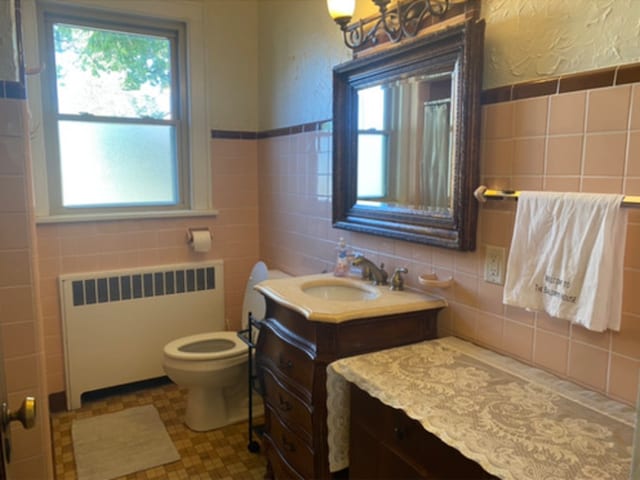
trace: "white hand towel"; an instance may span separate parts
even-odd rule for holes
[[[550,316],[571,321],[594,331],[619,330],[621,313],[624,246],[625,242],[626,212],[620,207],[623,195],[543,192],[521,192],[518,202],[513,237],[508,261],[503,300],[504,304],[522,307],[530,310],[547,312]]]

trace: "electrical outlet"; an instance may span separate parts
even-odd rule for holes
[[[485,261],[484,278],[486,282],[502,285],[504,284],[505,256],[505,248],[495,246],[487,245],[485,253]]]

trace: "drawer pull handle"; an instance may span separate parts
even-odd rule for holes
[[[279,364],[280,368],[285,369],[291,369],[293,366],[293,362],[290,360],[285,360],[285,358],[281,355],[280,354],[279,360]]]
[[[288,411],[292,409],[292,407],[290,403],[286,400],[281,397],[280,393],[278,398],[279,400],[279,406],[280,410],[284,411]]]
[[[283,434],[282,436],[282,440],[283,448],[288,451],[290,452],[294,452],[295,450],[295,445],[287,440],[287,439]]]
[[[403,440],[405,437],[405,432],[403,428],[399,427],[394,427],[394,433],[397,440]]]

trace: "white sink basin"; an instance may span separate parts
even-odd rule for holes
[[[309,320],[331,323],[338,323],[350,320],[411,312],[432,309],[439,309],[447,306],[446,300],[421,293],[409,291],[392,291],[386,286],[374,286],[359,279],[335,277],[329,273],[266,280],[257,284],[254,288],[276,302],[301,314]]]
[[[367,288],[363,285],[337,281],[339,280],[328,280],[325,282],[311,282],[301,285],[301,290],[306,294],[319,298],[332,301],[363,301],[376,299],[379,295],[379,291]]]

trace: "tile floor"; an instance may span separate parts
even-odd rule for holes
[[[247,423],[243,422],[209,432],[194,432],[187,428],[182,421],[185,409],[185,390],[163,380],[150,385],[113,389],[106,393],[93,394],[84,400],[82,408],[71,412],[59,412],[51,415],[56,480],[77,480],[71,435],[71,423],[74,418],[84,418],[107,413],[111,413],[131,407],[152,404],[157,408],[171,438],[181,456],[180,461],[123,476],[120,480],[195,480],[216,479],[239,480],[262,479],[265,472],[266,462],[264,455],[249,453],[247,449],[248,440]]]

